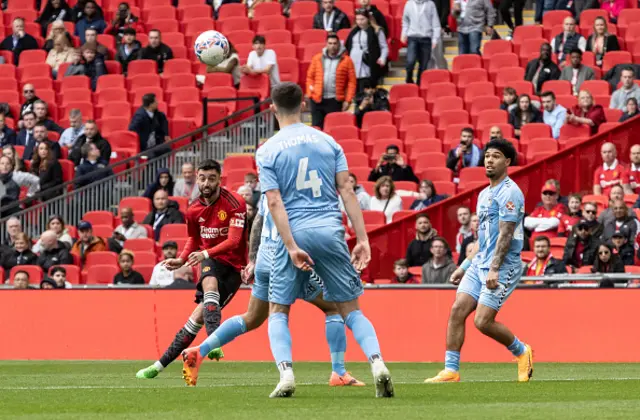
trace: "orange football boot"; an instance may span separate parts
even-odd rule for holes
[[[197,383],[199,367],[204,359],[200,354],[199,347],[193,347],[187,349],[182,352],[183,362],[183,378],[187,386],[196,386]]]
[[[331,387],[353,386],[360,387],[364,386],[366,384],[356,379],[347,371],[342,377],[334,371],[331,375],[329,385]]]

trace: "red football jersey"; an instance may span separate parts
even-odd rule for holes
[[[558,234],[565,236],[570,236],[573,226],[579,222],[581,218],[578,216],[572,216],[564,213],[560,219],[560,223],[558,227]]]
[[[626,172],[626,168],[616,160],[612,165],[605,168],[604,164],[598,167],[595,172],[593,181],[594,185],[600,185],[602,189],[602,195],[608,196],[612,186],[622,184],[622,175]]]
[[[190,253],[198,250],[202,251],[206,250],[210,257],[232,266],[239,270],[246,264],[247,244],[247,239],[245,222],[246,216],[246,202],[241,196],[221,187],[219,199],[208,205],[200,200],[196,201],[188,207],[186,216],[189,238],[180,257],[186,261]]]
[[[624,172],[622,180],[622,184],[629,184],[631,189],[633,190],[635,194],[640,194],[640,166],[636,166],[632,163],[630,167]]]

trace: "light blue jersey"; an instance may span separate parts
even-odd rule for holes
[[[339,210],[338,196],[335,184],[336,173],[349,170],[343,150],[331,136],[300,123],[285,127],[257,150],[256,161],[259,169],[260,185],[263,193],[276,189],[280,191],[284,205],[287,211],[292,232],[301,229],[311,229],[324,226],[339,226],[341,222],[341,214]]]

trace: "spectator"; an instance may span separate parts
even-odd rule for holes
[[[64,21],[72,21],[72,16],[71,9],[65,0],[47,0],[44,10],[36,20],[40,25],[42,29],[42,37],[47,33],[47,27],[51,24],[52,26],[57,23],[61,23]]]
[[[552,60],[552,45],[545,43],[540,46],[540,53],[539,57],[528,62],[525,71],[525,80],[532,82],[535,94],[539,94],[545,81],[560,79],[561,73],[560,69]]]
[[[620,48],[616,34],[610,34],[608,31],[607,21],[602,17],[597,17],[594,21],[593,32],[589,37],[586,43],[586,51],[590,51],[594,53],[595,59],[595,64],[599,67],[601,67],[603,63],[603,59],[607,52],[612,51],[619,51]]]
[[[306,82],[307,90],[307,95],[310,99],[312,121],[312,125],[323,129],[325,115],[334,112],[347,111],[354,98],[356,90],[356,77],[353,63],[350,57],[346,54],[346,50],[341,44],[337,35],[330,33],[327,37],[326,46],[323,51],[312,58],[307,74]]]
[[[104,160],[101,159],[100,151],[95,143],[89,142],[84,144],[81,148],[82,159],[81,164],[77,166],[75,174],[75,184],[76,188],[80,188],[107,178],[113,175],[113,171]]]
[[[23,121],[23,127],[18,133],[16,139],[16,146],[23,146],[25,151],[28,150],[32,150],[35,144],[34,133],[34,129],[36,122],[36,115],[32,111],[28,111],[23,114],[22,123]],[[30,160],[31,156],[30,154],[23,159]]]
[[[14,287],[14,289],[22,290],[31,289],[30,285],[30,277],[28,273],[28,272],[20,270],[15,273],[13,281]]]
[[[37,150],[31,164],[31,172],[39,177],[40,190],[44,192],[39,196],[43,202],[62,194],[62,188],[54,188],[63,184],[63,178],[62,167],[51,148],[49,141],[39,141]]]
[[[34,37],[25,32],[24,26],[25,26],[24,18],[18,17],[12,20],[12,34],[6,37],[0,44],[0,50],[11,51],[13,54],[14,62],[13,64],[17,66],[19,62],[19,58],[22,52],[26,50],[34,50],[39,49],[38,43]]]
[[[68,288],[72,288],[71,283],[67,281],[67,273],[65,267],[55,266],[51,270],[49,274],[51,279],[56,283],[56,287],[61,289]]]
[[[447,157],[446,166],[454,173],[454,177],[458,177],[462,168],[484,166],[484,156],[482,150],[473,142],[474,138],[474,130],[468,127],[461,130],[459,146],[454,149],[450,150]]]
[[[597,133],[600,125],[606,121],[606,116],[603,107],[600,105],[594,104],[593,96],[588,91],[582,90],[578,96],[578,104],[571,108],[567,113],[567,123],[575,125],[580,125],[585,124],[590,127],[590,134],[593,135]]]
[[[559,192],[554,182],[547,181],[542,189],[542,206],[537,206],[530,215],[524,218],[524,227],[532,233],[531,237],[535,239],[537,236],[557,237],[561,217],[566,213],[566,209],[564,205],[558,202]]]
[[[244,184],[250,187],[252,191],[252,203],[256,208],[261,196],[261,192],[260,190],[258,176],[253,172],[248,172],[244,177]],[[354,192],[356,188],[354,185]],[[350,177],[354,175],[350,174]],[[357,195],[357,190],[356,193]]]
[[[611,206],[614,218],[604,221],[604,231],[601,239],[604,241],[609,241],[615,232],[621,232],[625,235],[627,242],[631,244],[635,241],[637,230],[637,226],[635,218],[630,217],[628,213],[628,208],[623,200],[614,201]]]
[[[36,101],[40,100],[40,98],[36,96],[35,88],[32,84],[28,83],[23,86],[23,97],[25,102],[21,106],[19,119],[22,120],[27,112],[34,112],[33,106]],[[21,124],[19,124],[19,128],[23,128]]]
[[[434,238],[438,236],[437,230],[432,227],[429,217],[425,213],[421,213],[416,216],[416,236],[414,240],[412,240],[408,246],[405,259],[409,267],[422,266],[431,258],[431,243]]]
[[[471,246],[476,242],[478,238],[478,234],[479,218],[476,213],[472,213],[470,220],[470,229],[472,234],[464,238],[460,247],[458,262],[458,265],[461,265],[467,256],[470,252],[472,248]]]
[[[356,94],[355,101],[355,114],[358,127],[361,128],[364,116],[367,112],[374,111],[390,111],[390,104],[388,98],[388,91],[382,88],[378,88],[368,80],[363,81],[363,91]]]
[[[0,207],[8,206],[19,201],[20,191],[20,187],[14,179],[11,163],[7,157],[3,156],[0,160],[0,182],[2,191],[0,191]],[[2,212],[0,216],[4,217],[10,214],[12,214],[20,210],[19,206],[15,206],[7,211]]]
[[[593,194],[598,195],[609,195],[611,188],[615,185],[622,185],[623,181],[622,179],[626,169],[617,159],[617,151],[615,146],[613,143],[607,142],[601,146],[601,154],[603,165],[597,168],[594,174],[593,185]]]
[[[241,67],[241,71],[243,74],[252,75],[265,74],[269,75],[271,89],[280,83],[280,77],[276,54],[274,50],[270,49],[266,49],[266,41],[263,35],[256,35],[252,40],[253,50],[249,54],[246,65]]]
[[[142,96],[142,106],[136,110],[129,125],[128,130],[135,132],[138,136],[140,144],[140,150],[144,152],[166,142],[170,142],[169,129],[168,121],[166,115],[162,112],[158,110],[158,104],[155,93],[148,93]],[[152,158],[165,152],[165,147],[150,153]]]
[[[85,31],[85,41],[82,45],[81,49],[81,53],[86,49],[90,49],[95,50],[96,54],[96,58],[99,58],[103,61],[107,60],[111,58],[111,54],[108,49],[97,41],[97,37],[98,33],[95,28],[87,28]]]
[[[431,242],[430,253],[431,251],[432,256],[422,267],[422,283],[433,284],[443,284],[447,283],[452,274],[457,268],[451,257],[448,245],[444,239],[440,237],[436,237]]]
[[[357,93],[363,92],[367,81],[373,86],[377,86],[378,82],[383,75],[387,60],[389,51],[384,32],[372,26],[367,12],[359,9],[356,10],[355,19],[356,24],[348,35],[345,46],[354,64],[357,82]]]
[[[640,113],[638,107],[638,101],[636,98],[632,97],[627,100],[626,105],[626,110],[620,118],[619,121],[621,123],[626,121],[636,116]]]
[[[441,195],[437,194],[436,188],[433,182],[429,180],[421,180],[419,190],[419,196],[411,205],[409,209],[419,211],[424,209],[435,203],[442,201],[449,197],[445,195]]]
[[[252,202],[253,191],[247,186],[243,184],[238,188],[237,193],[244,199],[246,203],[251,204]]]
[[[74,50],[65,35],[58,35],[55,39],[53,48],[48,53],[46,62],[52,69],[52,74],[55,79],[57,76],[60,65],[64,63],[72,63]]]
[[[46,274],[51,267],[58,265],[73,264],[73,259],[69,252],[69,249],[66,244],[58,240],[57,234],[54,231],[48,230],[43,232],[38,242],[40,243],[40,255],[37,260],[37,265],[41,267]]]
[[[102,238],[93,236],[92,223],[85,221],[80,221],[77,227],[78,235],[79,237],[71,249],[71,254],[75,254],[80,260],[82,266],[86,260],[87,255],[93,252],[108,251],[106,243]]]
[[[82,114],[80,110],[76,108],[72,108],[69,113],[69,119],[70,127],[66,129],[62,132],[61,136],[58,142],[62,148],[63,147],[72,148],[75,144],[79,137],[84,134],[84,126]]]
[[[75,35],[79,37],[82,45],[86,42],[85,33],[86,29],[91,28],[95,29],[98,34],[103,34],[107,26],[101,15],[98,12],[97,4],[92,0],[87,0],[85,3],[84,12],[82,17],[76,21],[75,28]]]
[[[349,173],[349,180],[356,194],[357,199],[361,210],[370,210],[371,200],[371,196],[367,192],[363,186],[358,185],[358,181],[356,175],[352,173]],[[339,195],[339,206],[341,211],[345,212],[344,204],[341,197]]]
[[[7,176],[7,179],[11,179],[17,184],[18,188],[27,188],[27,197],[31,197],[37,193],[40,189],[40,181],[39,177],[27,172],[14,171],[14,162],[9,156],[0,156],[0,176]],[[16,190],[9,193],[5,190],[4,196],[8,198],[4,199],[8,203],[10,203],[8,196],[12,198],[16,195]],[[17,195],[19,197],[21,191],[17,191]]]
[[[129,250],[123,250],[118,257],[118,264],[121,271],[114,276],[113,283],[117,285],[118,284],[145,284],[143,276],[138,272],[133,269],[134,257],[134,253]]]
[[[408,266],[406,259],[400,259],[394,262],[394,273],[395,277],[392,279],[392,283],[397,284],[419,284],[419,281],[415,278],[413,274],[409,273]]]
[[[633,69],[629,67],[622,70],[620,79],[622,84],[620,88],[614,91],[611,97],[609,108],[625,111],[626,106],[628,99],[633,98],[640,101],[640,86],[636,85],[634,81],[635,77],[635,73]]]
[[[470,207],[462,206],[457,209],[457,220],[460,225],[460,227],[455,239],[456,247],[456,252],[460,253],[462,244],[466,238],[473,235],[473,231],[471,227],[471,212],[469,208]]]
[[[378,178],[375,185],[375,196],[371,198],[370,205],[370,210],[375,211],[382,211],[386,218],[386,223],[391,223],[393,216],[393,214],[402,209],[402,199],[396,192],[394,182],[390,176],[383,176]]]
[[[133,29],[135,33],[143,30],[143,26],[139,22],[139,18],[131,13],[130,7],[127,2],[121,2],[116,13],[114,14],[114,18],[110,25],[105,29],[105,33],[115,37],[116,43],[120,43],[127,29]]]
[[[406,83],[414,83],[414,79],[413,75],[416,62],[418,63],[418,73],[415,78],[416,84],[420,85],[422,73],[427,70],[432,51],[437,45],[441,33],[440,18],[434,2],[422,0],[410,0],[405,3],[402,18],[401,42],[407,45],[406,68]],[[463,35],[459,35],[460,39],[460,45],[462,45]]]
[[[92,48],[82,48],[82,62],[80,55],[76,52],[73,57],[72,65],[67,68],[64,76],[82,75],[87,76],[90,80],[92,90],[95,91],[98,78],[103,75],[107,74],[106,66],[102,58],[96,55],[96,50]]]
[[[602,2],[601,9],[607,12],[609,19],[610,23],[616,24],[620,13],[625,7],[625,0],[603,0]],[[606,24],[605,18],[601,18]]]
[[[592,273],[625,273],[624,265],[619,255],[613,253],[613,249],[607,244],[601,243],[598,247],[597,257],[594,260],[591,270]],[[600,282],[600,287],[613,287],[614,281],[607,279]]]
[[[16,143],[16,135],[15,131],[8,127],[5,123],[5,115],[0,113],[0,147],[4,147],[6,144],[12,145]]]
[[[85,12],[86,4],[90,1],[94,0],[78,0],[76,4],[72,10],[72,19],[75,24],[85,17]],[[103,19],[104,15],[102,8],[94,2],[95,16]]]
[[[456,0],[453,4],[453,10],[452,15],[457,20],[458,38],[458,54],[481,54],[480,50],[483,33],[486,33],[490,38],[493,34],[493,29],[496,19],[496,12],[490,0]]]
[[[384,14],[378,9],[376,5],[372,5],[370,0],[359,0],[360,8],[365,10],[369,12],[370,19],[372,19],[372,26],[374,23],[382,29],[387,37],[389,36],[389,29]]]
[[[59,134],[61,134],[64,130],[49,117],[48,109],[48,105],[43,100],[39,100],[34,103],[33,108],[36,118],[36,126],[40,123],[44,124],[44,125],[48,131],[53,131]]]
[[[229,42],[229,54],[226,59],[216,66],[212,66],[206,65],[206,73],[224,73],[229,74],[232,76],[234,87],[239,88],[240,81],[242,74],[240,63],[240,58],[237,51],[231,42]],[[205,79],[203,78],[201,81],[203,84]],[[199,76],[196,76],[197,79]]]
[[[594,224],[587,223],[585,220],[581,220],[576,226],[575,230],[566,242],[564,251],[563,260],[564,264],[574,272],[576,268],[593,264],[597,253],[598,247],[600,242],[596,236],[592,234],[589,226]]]
[[[66,27],[62,20],[57,20],[52,23],[43,48],[47,53],[54,49],[55,39],[63,35],[68,42],[68,45],[73,46],[73,39],[71,35],[66,31]]]
[[[551,47],[554,54],[556,55],[561,68],[564,68],[566,64],[565,61],[566,56],[573,50],[577,48],[584,52],[586,48],[586,39],[576,32],[576,20],[572,17],[568,17],[564,19],[563,26],[564,31],[556,36],[551,42]]]
[[[153,183],[149,184],[144,193],[143,196],[148,198],[153,199],[155,192],[161,189],[167,192],[168,196],[173,196],[174,188],[174,180],[168,168],[162,168],[158,171],[156,179]]]
[[[8,144],[2,147],[2,156],[8,157],[13,163],[13,167],[15,171],[20,172],[26,172],[26,167],[23,160],[16,152],[15,148],[12,144]]]
[[[3,253],[0,257],[1,264],[8,276],[10,270],[14,267],[22,265],[36,265],[37,257],[31,250],[31,241],[26,233],[22,232],[16,235],[15,240],[10,251]]]
[[[582,11],[590,9],[597,9],[600,7],[599,0],[557,0],[554,9],[557,10],[566,10],[570,12],[576,20],[578,24],[580,21],[580,16]]]
[[[541,97],[543,109],[543,122],[551,127],[552,137],[557,140],[560,136],[560,131],[566,120],[567,109],[560,105],[556,104],[556,95],[551,91],[546,91],[541,94]]]
[[[139,59],[141,48],[142,48],[140,42],[136,40],[136,31],[132,28],[126,28],[123,32],[122,40],[117,49],[115,59],[117,61],[121,64],[123,74],[127,75],[128,66],[130,62]]]
[[[69,249],[73,246],[73,239],[69,234],[68,230],[66,229],[64,220],[61,216],[57,215],[52,215],[48,220],[46,227],[46,231],[51,231],[55,233],[58,241],[62,243],[63,245]],[[38,253],[42,252],[43,248],[41,240],[42,236],[36,243],[33,248],[33,252]]]
[[[154,231],[154,238],[157,242],[159,239],[162,226],[170,224],[184,224],[185,220],[184,217],[180,211],[177,203],[168,199],[168,193],[164,190],[159,190],[154,194],[153,201],[153,210],[143,219],[143,224],[147,224],[152,226]]]
[[[154,60],[157,64],[158,73],[163,73],[165,62],[174,58],[172,49],[161,41],[161,32],[153,28],[148,34],[148,45],[140,50],[140,59]]]
[[[48,140],[48,134],[46,126],[41,122],[37,122],[34,127],[33,132],[33,140],[35,141],[29,143],[25,148],[23,152],[23,158],[26,160],[31,160],[37,150],[38,146],[42,143],[47,143],[53,155],[53,159],[56,160],[60,159],[61,153],[59,143]]]
[[[517,93],[515,89],[511,87],[505,87],[503,91],[503,100],[500,105],[500,110],[504,110],[509,112],[511,109],[516,107],[517,103],[517,97],[518,99]]]
[[[182,177],[175,182],[172,195],[180,197],[185,197],[189,199],[189,204],[195,201],[199,198],[200,194],[196,180],[196,172],[193,164],[188,162],[183,164],[181,169]],[[246,175],[245,177],[245,184],[246,182]]]
[[[560,218],[560,222],[558,228],[558,236],[568,236],[572,231],[574,226],[582,219],[583,219],[583,215],[581,210],[582,200],[580,194],[573,194],[569,196],[568,203],[568,209]]]
[[[624,194],[636,194],[640,193],[640,145],[636,144],[631,147],[630,152],[630,165],[623,175],[622,183],[624,187]]]
[[[509,40],[511,40],[513,36],[513,32],[516,27],[523,25],[523,12],[525,1],[523,0],[504,0],[499,3],[499,10],[501,15],[504,22],[510,29],[509,34],[506,38]],[[510,9],[513,7],[513,14],[514,19],[512,21]],[[515,19],[515,26],[514,25],[514,21]]]
[[[555,0],[535,0],[535,11],[536,11],[534,19],[535,19],[535,24],[542,24],[543,16],[545,14],[549,11],[556,9]],[[561,1],[563,0],[558,0]]]
[[[96,122],[92,120],[89,120],[85,122],[84,134],[80,135],[72,148],[69,152],[69,160],[73,161],[76,166],[80,165],[82,156],[81,151],[81,147],[86,143],[90,142],[95,144],[100,151],[100,159],[106,164],[108,164],[112,153],[111,147],[108,141],[102,137],[98,129]]]
[[[610,242],[610,244],[616,254],[618,254],[622,262],[625,266],[630,265],[628,266],[634,265],[634,248],[633,243],[629,242],[627,233],[624,228],[619,231],[613,232]]]
[[[147,229],[135,222],[133,210],[129,207],[125,207],[120,210],[120,214],[121,224],[114,229],[113,237],[118,243],[120,247],[124,246],[124,242],[127,240],[132,239],[148,238]]]
[[[154,267],[149,284],[150,286],[159,287],[164,287],[170,285],[174,280],[174,275],[175,271],[171,271],[163,265],[163,262],[160,262]],[[163,243],[162,248],[163,256],[164,260],[176,258],[178,247],[177,242],[169,240]]]
[[[624,191],[622,185],[615,185],[610,189],[609,196],[609,203],[608,207],[601,212],[598,216],[598,221],[604,225],[609,222],[615,220],[615,216],[613,212],[613,207],[615,202],[620,201],[624,201]],[[631,207],[628,211],[628,217],[635,219],[637,218],[635,213]]]
[[[571,66],[564,67],[561,72],[560,80],[565,80],[570,82],[572,86],[572,91],[574,96],[577,96],[584,81],[589,80],[595,80],[595,72],[589,67],[582,64],[582,57],[583,53],[580,49],[576,48],[570,52]]]
[[[349,29],[351,26],[349,19],[343,11],[335,7],[334,0],[321,0],[321,6],[322,10],[315,14],[313,21],[313,29],[323,29],[329,33],[336,33],[342,29]]]
[[[534,259],[525,266],[523,272],[522,276],[545,276],[557,274],[566,274],[567,272],[565,265],[562,260],[556,259],[551,253],[551,244],[549,238],[543,235],[544,236],[538,236],[534,241]],[[540,282],[536,282],[533,284],[545,284],[541,281]]]
[[[49,278],[46,275],[40,283],[40,289],[46,290],[59,288],[58,287],[54,280]]]
[[[371,172],[367,181],[376,182],[382,177],[388,176],[394,181],[412,181],[418,183],[419,181],[410,165],[406,164],[399,150],[398,146],[394,145],[388,145],[386,151],[386,152],[381,155],[375,168]]]
[[[242,3],[246,5],[247,11],[247,16],[251,19],[253,19],[254,14],[254,10],[256,6],[262,3],[270,2],[273,0],[242,0]],[[206,0],[208,4],[209,3],[214,3],[214,10],[215,8],[215,1],[213,0]]]

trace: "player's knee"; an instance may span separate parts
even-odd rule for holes
[[[207,276],[202,279],[202,285],[203,291],[217,291],[218,289],[218,282],[216,278],[212,276]]]
[[[480,313],[476,313],[476,315],[474,318],[474,324],[476,327],[480,332],[485,333],[489,330],[492,325],[494,321],[493,317]]]
[[[453,305],[451,309],[450,316],[450,320],[456,322],[464,322],[468,316],[470,312],[466,306],[462,303],[456,300]]]

